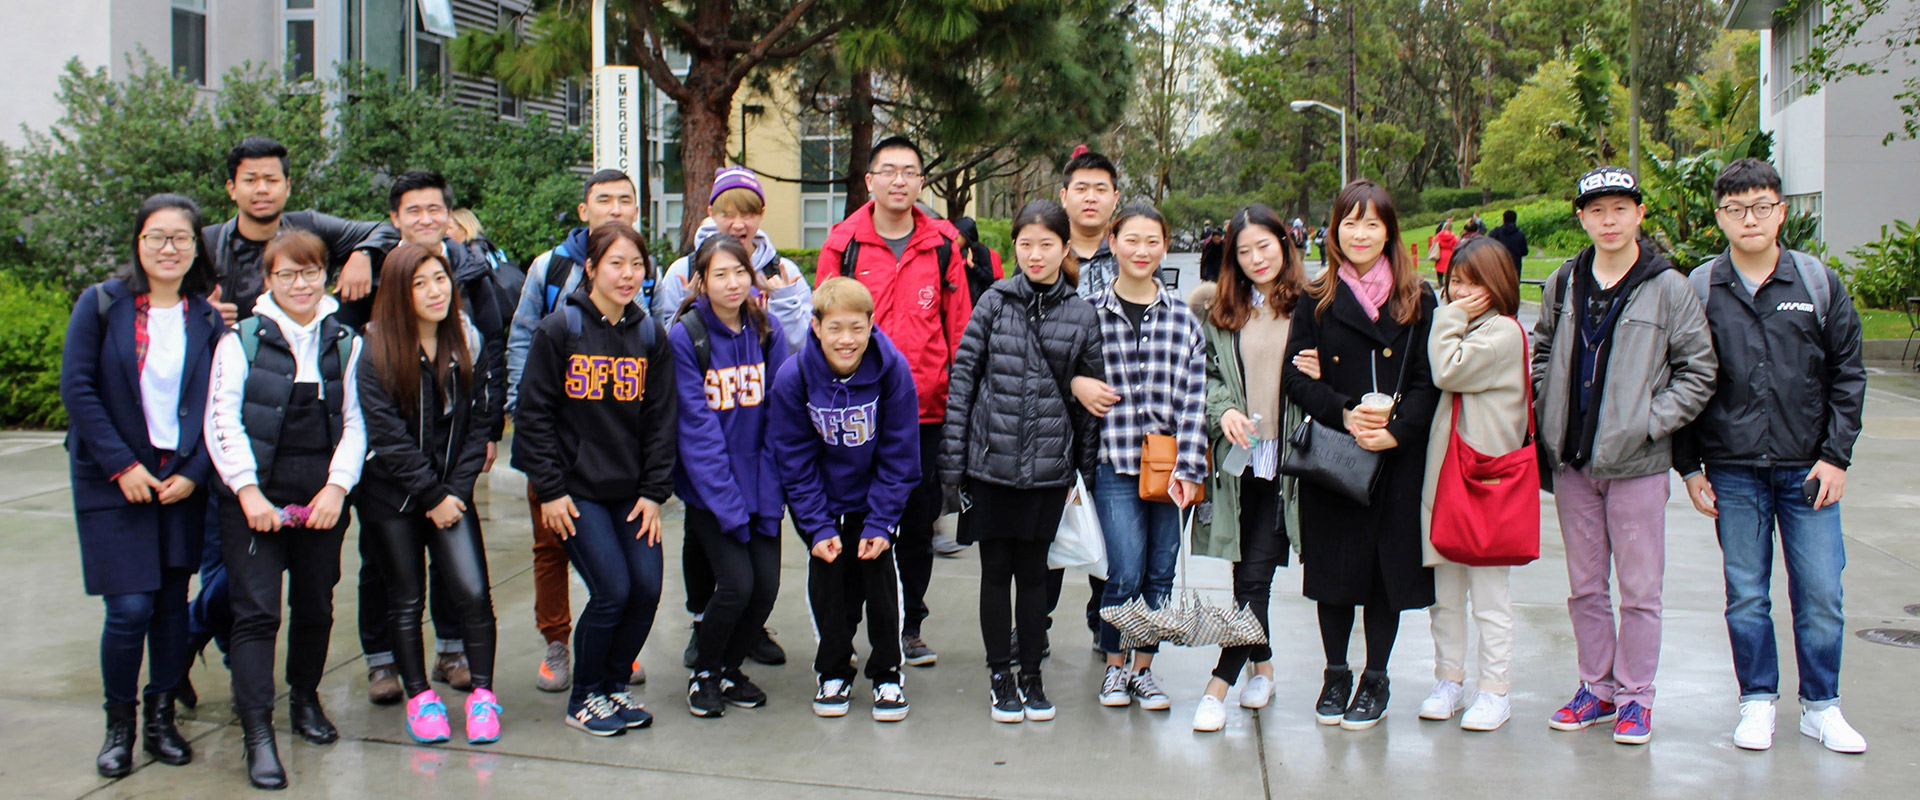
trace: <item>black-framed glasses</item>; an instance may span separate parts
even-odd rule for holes
[[[152,252],[160,252],[167,244],[171,243],[177,251],[187,251],[192,249],[195,243],[195,237],[190,233],[178,233],[170,235],[157,232],[150,232],[139,235],[139,240],[145,249]]]
[[[1755,220],[1764,220],[1769,218],[1776,209],[1784,203],[1759,202],[1748,205],[1732,203],[1719,206],[1717,210],[1722,217],[1730,221],[1740,221],[1750,212]]]

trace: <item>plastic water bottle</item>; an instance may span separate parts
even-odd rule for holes
[[[1226,452],[1222,457],[1220,466],[1223,473],[1229,475],[1238,476],[1244,473],[1249,463],[1252,450],[1248,448],[1242,448],[1235,444],[1230,443]],[[1250,421],[1257,427],[1262,419],[1262,415],[1256,414],[1250,417]],[[1250,444],[1258,446],[1257,431],[1254,436],[1250,437]]]

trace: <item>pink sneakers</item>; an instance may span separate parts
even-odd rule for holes
[[[407,724],[409,735],[417,742],[424,744],[447,742],[450,738],[450,730],[445,707],[434,691],[430,689],[409,699],[407,706]],[[486,696],[491,700],[491,692]]]
[[[469,744],[485,744],[495,742],[500,738],[501,729],[500,722],[501,707],[495,695],[488,689],[480,688],[475,690],[469,695],[466,718],[466,736]]]

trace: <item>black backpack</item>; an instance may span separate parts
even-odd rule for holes
[[[711,352],[712,348],[710,334],[697,308],[689,307],[681,312],[677,318],[678,322],[685,327],[692,342],[699,371],[704,375],[711,367]],[[759,337],[763,358],[769,351],[772,338],[772,330],[770,329]]]
[[[949,266],[952,258],[953,240],[941,233],[941,243],[935,249],[940,281],[940,301],[937,315],[940,321],[944,341],[951,339],[944,307],[950,294],[958,289],[948,277]],[[857,238],[851,236],[841,258],[841,276],[851,277],[855,276],[859,252],[861,245]],[[952,353],[949,353],[948,361],[952,362]]]

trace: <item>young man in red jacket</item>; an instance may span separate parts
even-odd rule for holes
[[[834,227],[822,248],[815,278],[819,283],[844,274],[867,286],[875,301],[874,322],[899,348],[907,362],[916,387],[919,413],[923,480],[909,498],[896,539],[896,554],[902,590],[902,662],[915,666],[932,666],[938,655],[921,638],[921,625],[929,612],[924,600],[933,568],[932,529],[942,510],[942,494],[932,459],[938,452],[947,399],[949,368],[972,309],[962,258],[955,251],[956,230],[947,222],[932,218],[914,205],[924,188],[924,161],[917,145],[903,136],[884,138],[873,146],[865,181],[872,200]]]

